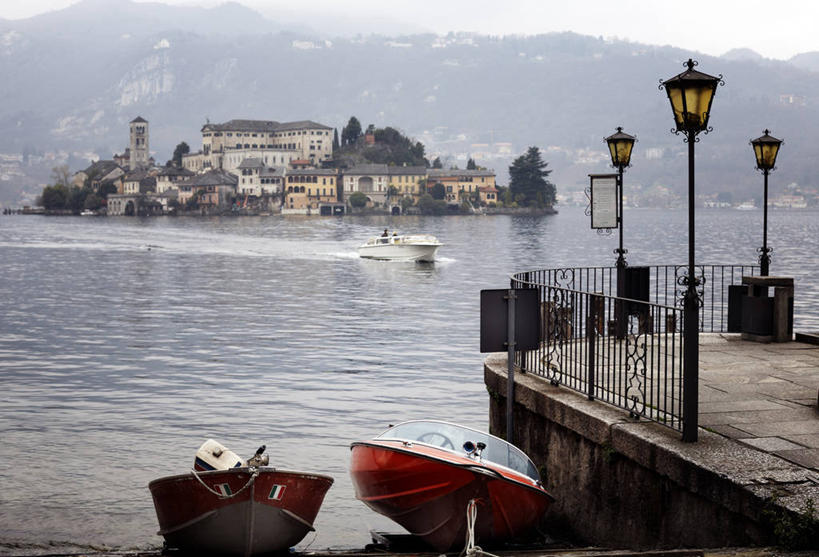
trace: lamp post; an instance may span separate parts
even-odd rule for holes
[[[622,131],[622,127],[617,127],[616,132],[605,139],[608,145],[613,166],[618,169],[618,180],[617,184],[618,194],[618,202],[617,215],[619,234],[619,247],[614,250],[617,255],[616,265],[617,277],[617,298],[628,297],[626,290],[625,277],[625,270],[626,266],[625,255],[627,251],[623,246],[623,229],[624,225],[623,212],[623,172],[625,167],[629,166],[632,149],[637,138]],[[617,322],[616,334],[617,338],[624,338],[626,331],[626,324],[625,305],[620,301],[616,304]]]
[[[763,226],[763,246],[758,249],[760,266],[762,276],[769,276],[770,255],[772,249],[767,246],[767,210],[768,188],[768,176],[769,172],[775,169],[775,163],[778,152],[783,141],[774,137],[769,134],[769,130],[765,128],[763,136],[755,139],[750,142],[754,150],[757,168],[763,172],[764,178]]]
[[[665,88],[672,109],[676,127],[671,130],[674,134],[684,133],[684,141],[688,143],[688,194],[689,200],[688,215],[689,221],[688,225],[689,245],[687,276],[681,278],[680,284],[686,287],[684,298],[684,319],[683,408],[683,430],[682,441],[695,442],[698,436],[698,346],[700,294],[698,290],[699,281],[695,276],[695,243],[694,238],[695,202],[695,155],[694,148],[699,132],[707,133],[713,129],[708,126],[709,114],[716,89],[719,84],[723,84],[722,76],[716,77],[694,70],[697,63],[690,59],[686,62],[687,70],[661,83],[660,88]]]
[[[615,251],[618,255],[616,263],[618,274],[618,288],[620,285],[620,278],[622,269],[626,267],[625,256],[627,252],[623,247],[623,174],[624,168],[629,166],[632,149],[637,138],[624,132],[622,127],[617,127],[615,134],[605,138],[611,154],[612,166],[618,169],[618,191],[619,189],[618,210],[619,246]]]

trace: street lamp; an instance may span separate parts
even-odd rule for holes
[[[684,298],[684,319],[683,410],[683,441],[692,442],[697,441],[698,413],[698,363],[699,309],[701,301],[698,289],[699,281],[696,277],[694,264],[695,254],[694,228],[695,210],[695,157],[694,148],[699,132],[709,133],[712,129],[708,125],[711,106],[717,86],[724,83],[721,76],[716,77],[694,70],[697,63],[690,59],[686,62],[687,70],[665,81],[661,81],[660,89],[664,88],[670,101],[676,126],[672,131],[676,134],[683,133],[688,146],[689,185],[688,189],[689,205],[689,238],[688,275],[681,278],[680,284],[686,287]]]
[[[617,133],[605,138],[611,154],[612,166],[618,169],[618,180],[617,184],[618,196],[618,208],[617,212],[619,235],[619,247],[613,251],[618,254],[616,262],[617,278],[617,298],[630,297],[626,291],[625,272],[626,265],[625,256],[627,252],[623,246],[623,171],[625,167],[629,166],[632,149],[637,138],[622,131],[622,127],[617,127]],[[617,325],[616,336],[621,339],[625,337],[627,325],[626,305],[619,300],[616,305],[616,321]]]
[[[628,252],[623,247],[623,174],[624,168],[629,166],[632,149],[637,138],[624,132],[622,127],[617,127],[616,133],[610,136],[605,138],[611,154],[612,166],[618,169],[618,173],[619,205],[618,210],[619,246],[615,251],[618,255],[616,264],[618,271],[618,288],[621,283],[621,271],[626,265],[624,256]],[[617,296],[621,296],[620,291]]]
[[[775,169],[775,162],[780,147],[783,141],[774,137],[769,134],[769,129],[764,129],[764,135],[751,141],[756,159],[757,168],[763,172],[764,178],[763,226],[763,246],[758,249],[761,272],[762,276],[769,276],[770,255],[772,249],[767,246],[767,210],[768,188],[768,175],[770,171]]]

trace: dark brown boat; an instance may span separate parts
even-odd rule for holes
[[[245,465],[224,470],[192,471],[187,474],[165,477],[152,481],[148,486],[152,494],[160,529],[168,547],[203,553],[248,557],[285,551],[302,540],[307,533],[314,530],[313,523],[325,496],[334,481],[329,476]]]

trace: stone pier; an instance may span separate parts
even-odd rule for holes
[[[785,544],[809,535],[819,550],[819,413],[815,396],[819,387],[819,347],[803,343],[761,344],[739,340],[739,335],[702,335],[700,351],[700,427],[698,443],[682,443],[680,433],[659,424],[631,419],[626,412],[553,384],[540,377],[515,371],[514,440],[538,465],[545,486],[557,499],[548,514],[548,526],[556,536],[567,535],[583,543],[632,549],[693,548]],[[497,436],[506,436],[506,354],[492,354],[485,361],[485,381],[490,397],[490,431]]]

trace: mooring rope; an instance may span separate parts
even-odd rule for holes
[[[259,474],[259,469],[253,468],[250,477],[244,486],[234,493],[227,495],[221,493],[213,489],[202,480],[193,468],[191,472],[201,485],[211,493],[222,499],[229,499],[236,496],[241,493],[247,488],[254,483],[256,478]]]
[[[477,499],[470,499],[467,505],[466,512],[467,519],[466,542],[466,546],[459,557],[475,557],[481,555],[488,557],[498,557],[498,556],[485,551],[479,546],[475,545],[475,525],[477,517]]]

